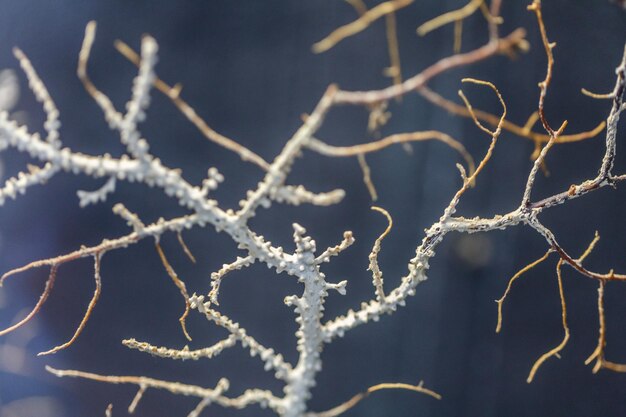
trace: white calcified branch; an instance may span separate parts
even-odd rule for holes
[[[319,206],[327,206],[336,204],[342,201],[345,196],[345,191],[338,189],[325,193],[321,193],[317,194],[310,191],[306,190],[304,186],[291,186],[287,185],[276,188],[271,198],[280,203],[288,203],[297,206],[301,204],[307,203]]]
[[[345,231],[343,235],[343,239],[338,245],[328,248],[321,254],[315,259],[315,263],[320,264],[326,262],[330,262],[331,257],[337,256],[353,244],[355,240],[351,231]]]
[[[241,328],[239,324],[233,321],[226,316],[210,308],[210,303],[205,302],[203,296],[198,296],[194,294],[190,299],[191,308],[194,308],[205,315],[206,319],[213,322],[217,325],[226,329],[241,343],[243,347],[248,349],[251,356],[258,356],[265,364],[265,370],[274,369],[276,378],[285,380],[292,371],[292,366],[286,362],[281,354],[276,354],[272,348],[267,348],[256,341],[253,337],[248,335],[245,329]]]
[[[140,219],[138,215],[132,212],[125,207],[122,203],[117,203],[113,208],[113,212],[121,217],[126,221],[128,226],[132,227],[135,233],[141,234],[145,228],[144,223]],[[159,241],[159,236],[155,236],[156,240]]]
[[[20,194],[24,194],[28,187],[37,184],[45,184],[59,169],[50,163],[46,163],[42,168],[33,165],[29,165],[29,172],[20,172],[17,175],[6,180],[4,184],[0,189],[0,206],[3,205],[7,197],[13,199],[14,199]]]
[[[220,270],[211,274],[211,284],[212,288],[209,294],[209,300],[214,304],[219,305],[218,298],[220,288],[223,277],[227,274],[233,271],[241,269],[247,267],[251,265],[255,262],[255,258],[251,256],[244,257],[239,257],[233,262],[229,264],[224,264]]]
[[[79,199],[79,206],[82,208],[88,205],[106,201],[107,196],[115,191],[116,181],[115,177],[111,177],[103,186],[98,189],[94,191],[90,191],[78,190],[77,195]]]
[[[226,338],[209,347],[199,349],[191,350],[186,346],[182,349],[174,349],[163,347],[158,347],[144,342],[140,342],[134,339],[122,340],[123,345],[131,349],[135,349],[141,352],[150,353],[151,355],[159,357],[185,361],[186,360],[197,360],[201,358],[212,358],[220,354],[225,349],[234,346],[237,340],[237,335],[231,334]]]
[[[47,89],[33,67],[30,61],[22,51],[18,48],[14,48],[13,52],[16,58],[19,62],[22,69],[26,75],[29,82],[29,86],[33,92],[38,102],[42,104],[47,117],[44,127],[48,134],[45,140],[57,148],[61,148],[61,143],[59,139],[59,129],[61,125],[59,118],[59,111],[49,94]]]

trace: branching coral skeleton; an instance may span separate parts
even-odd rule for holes
[[[81,206],[106,201],[114,195],[116,181],[135,182],[160,189],[190,213],[184,216],[145,225],[138,216],[119,203],[113,210],[133,229],[129,234],[61,256],[34,262],[3,274],[0,283],[22,271],[47,266],[51,272],[37,305],[23,320],[1,332],[1,336],[27,323],[40,309],[49,296],[61,265],[85,257],[94,257],[96,291],[72,339],[42,354],[52,354],[71,345],[82,332],[100,295],[100,263],[104,254],[152,237],[163,266],[184,299],[185,310],[180,320],[186,337],[185,319],[193,310],[206,317],[207,321],[225,329],[230,335],[213,345],[197,349],[160,347],[133,339],[122,341],[126,347],[164,358],[192,361],[215,356],[238,343],[253,356],[258,356],[267,370],[284,383],[283,396],[254,387],[237,396],[227,396],[229,382],[221,378],[212,389],[140,376],[104,376],[82,371],[47,369],[58,377],[75,377],[110,383],[136,385],[139,390],[128,410],[134,411],[146,389],[158,389],[199,398],[198,406],[187,415],[196,416],[211,403],[240,409],[256,403],[283,416],[331,417],[342,413],[371,393],[383,389],[410,389],[439,399],[440,395],[423,386],[397,382],[376,385],[340,405],[316,414],[306,407],[322,364],[321,355],[325,345],[360,325],[376,320],[401,308],[425,279],[437,246],[449,232],[476,233],[522,225],[530,226],[546,240],[549,248],[545,255],[513,277],[502,299],[498,301],[499,312],[515,278],[555,252],[559,257],[557,271],[565,334],[561,344],[540,358],[531,371],[529,382],[545,359],[559,354],[569,337],[561,271],[563,263],[600,283],[598,304],[600,331],[598,346],[587,362],[596,361],[594,372],[601,368],[623,371],[623,366],[604,360],[605,332],[603,301],[605,281],[626,280],[626,275],[594,272],[581,265],[597,241],[578,259],[571,257],[538,217],[546,209],[626,179],[613,173],[619,117],[625,109],[626,71],[626,50],[618,67],[616,84],[609,96],[613,104],[606,123],[605,154],[597,176],[544,199],[532,202],[534,180],[549,150],[556,143],[575,140],[564,135],[566,121],[555,131],[547,121],[543,109],[552,75],[554,44],[550,43],[542,20],[540,0],[535,0],[529,8],[536,13],[548,61],[546,79],[541,83],[537,115],[521,131],[521,135],[544,145],[535,156],[519,206],[508,213],[487,218],[456,216],[457,206],[492,157],[501,131],[521,129],[505,120],[507,112],[505,101],[493,83],[467,78],[462,81],[493,90],[502,106],[501,117],[475,111],[463,91],[458,92],[466,106],[461,114],[471,117],[478,128],[492,139],[478,165],[459,142],[440,132],[419,132],[396,135],[366,144],[339,148],[326,143],[315,136],[329,111],[337,105],[380,106],[389,101],[419,90],[428,97],[427,83],[439,74],[501,54],[510,55],[527,47],[523,28],[501,38],[498,33],[500,1],[492,1],[489,10],[483,1],[471,1],[462,9],[431,21],[423,31],[463,19],[481,7],[487,19],[490,37],[487,44],[469,52],[458,53],[438,61],[420,73],[378,91],[345,91],[332,84],[271,164],[235,141],[213,131],[181,97],[181,86],[171,87],[154,74],[158,48],[155,39],[144,36],[139,56],[122,42],[115,43],[118,50],[139,67],[125,113],[120,113],[88,77],[87,64],[95,34],[95,23],[88,24],[79,58],[78,75],[112,129],[118,133],[127,153],[120,157],[84,155],[63,147],[58,130],[59,112],[26,55],[16,48],[15,54],[47,116],[44,139],[0,113],[0,148],[12,147],[45,164],[8,180],[0,190],[0,202],[24,193],[30,186],[43,183],[61,170],[107,180],[104,186],[95,192],[78,191]],[[354,243],[352,233],[346,230],[340,243],[320,251],[303,226],[293,224],[294,251],[277,246],[251,229],[249,223],[259,209],[268,209],[273,203],[327,205],[339,203],[345,194],[341,189],[315,195],[302,186],[286,184],[293,164],[304,150],[332,157],[362,156],[393,144],[435,138],[453,147],[465,159],[468,169],[460,165],[462,183],[436,223],[429,227],[408,266],[408,272],[392,290],[385,290],[378,259],[382,240],[391,230],[392,218],[384,209],[374,208],[386,217],[389,225],[375,242],[368,261],[374,289],[372,298],[363,302],[360,308],[330,319],[323,316],[324,304],[331,291],[346,295],[347,281],[331,282],[322,271],[322,266]],[[202,185],[194,185],[185,180],[180,170],[167,167],[150,152],[149,144],[137,127],[145,119],[153,86],[169,97],[177,108],[210,140],[260,167],[265,175],[256,188],[248,191],[238,210],[224,209],[210,196],[224,179],[216,168],[210,168]],[[226,274],[258,262],[295,279],[303,286],[302,294],[287,296],[284,301],[295,313],[298,361],[291,365],[280,353],[261,344],[240,325],[217,310],[220,285]],[[176,233],[185,254],[194,259],[181,237],[182,230],[208,226],[231,237],[243,254],[211,275],[212,289],[208,295],[191,295],[169,262],[158,241],[166,232]],[[313,47],[319,52],[327,49],[381,17],[391,15],[412,1],[388,1],[368,10],[360,1],[350,1],[362,17],[333,33]],[[529,130],[539,120],[548,134],[540,137]],[[591,132],[578,137],[591,137]]]

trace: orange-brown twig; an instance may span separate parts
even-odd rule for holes
[[[58,377],[71,377],[84,379],[112,384],[128,384],[137,385],[140,389],[141,393],[149,388],[165,390],[175,394],[179,394],[203,398],[208,397],[215,398],[216,402],[225,405],[234,400],[220,396],[228,387],[228,380],[222,379],[218,382],[215,388],[204,388],[198,386],[166,381],[140,376],[119,376],[101,375],[93,373],[73,370],[59,370],[46,365],[47,371]]]
[[[469,172],[473,174],[475,170],[475,164],[472,157],[461,143],[445,133],[431,130],[427,131],[396,134],[391,135],[379,140],[363,144],[343,147],[330,145],[317,139],[311,139],[307,145],[307,147],[314,151],[326,156],[337,157],[347,157],[370,153],[379,151],[394,144],[406,143],[429,140],[437,140],[444,143],[454,149],[463,157],[467,164]]]
[[[188,317],[190,310],[189,295],[188,295],[185,283],[180,279],[167,259],[162,249],[161,245],[157,241],[155,244],[156,249],[162,263],[166,271],[176,286],[179,290],[185,301],[185,309],[182,315],[179,319],[183,333],[188,340],[192,340],[186,328],[186,318]]]
[[[366,13],[368,9],[363,0],[346,0],[346,2],[352,6],[355,10],[359,16],[361,16]]]
[[[180,232],[177,232],[177,237],[178,241],[184,252],[190,260],[191,262],[195,264],[196,260],[194,256],[185,242],[182,235],[182,232],[178,231]]]
[[[541,0],[533,0],[533,3],[526,8],[535,13],[540,31],[542,40],[547,58],[547,66],[545,80],[539,83],[540,93],[537,113],[544,129],[549,135],[549,139],[545,146],[539,151],[538,145],[533,155],[537,154],[535,161],[528,177],[522,200],[521,207],[527,207],[530,203],[530,196],[537,172],[541,167],[545,167],[545,159],[547,154],[557,140],[562,134],[568,124],[567,120],[563,121],[559,129],[555,131],[547,121],[544,110],[544,104],[548,89],[552,79],[554,61],[552,49],[556,46],[556,43],[550,43],[548,39],[547,34],[542,15],[541,6]]]
[[[570,337],[570,331],[567,322],[567,309],[562,280],[561,268],[563,263],[563,259],[560,259],[557,264],[556,268],[556,272],[558,284],[562,315],[562,324],[564,332],[563,338],[559,345],[542,355],[533,365],[527,379],[527,383],[531,383],[533,380],[539,367],[549,358],[555,356],[559,357],[559,352],[565,347]]]
[[[423,87],[417,90],[425,99],[453,114],[465,117],[471,117],[471,115],[465,107],[448,100],[427,87]],[[529,126],[529,121],[523,127],[507,120],[502,123],[502,129],[510,132],[519,137],[531,140],[537,144],[545,143],[550,140],[550,136],[542,133],[533,132],[530,128],[535,124],[536,120]],[[598,136],[605,128],[607,122],[603,121],[591,130],[578,133],[559,136],[554,142],[558,144],[582,141]],[[489,124],[495,127],[499,121],[499,117],[479,109],[474,109],[474,113],[476,118]]]
[[[3,336],[19,328],[30,321],[40,310],[43,305],[47,299],[53,287],[56,277],[58,266],[56,265],[51,265],[49,276],[45,284],[45,288],[35,306],[31,311],[25,318],[21,320],[17,323],[1,331],[0,332],[0,336]]]
[[[390,66],[386,68],[384,74],[387,76],[392,78],[394,85],[400,85],[402,82],[402,74],[399,47],[397,33],[397,26],[395,13],[390,13],[385,16],[386,32],[387,45],[390,62]],[[400,95],[395,101],[401,101]]]
[[[358,19],[337,29],[320,41],[314,44],[312,48],[313,52],[317,53],[321,53],[330,49],[345,38],[352,36],[364,30],[373,22],[384,16],[394,12],[411,4],[414,0],[389,0],[378,5],[362,14]]]
[[[554,63],[554,59],[552,50],[557,44],[549,42],[542,14],[541,4],[541,0],[533,0],[532,4],[528,6],[528,11],[533,11],[536,15],[542,41],[547,57],[547,69],[544,81],[539,83],[540,90],[539,105],[538,110],[540,118],[544,128],[552,138],[550,139],[555,139],[556,133],[549,124],[545,116],[544,109],[544,105],[545,99],[550,82],[551,84]]]
[[[604,351],[606,346],[606,325],[604,307],[604,295],[605,281],[600,280],[598,290],[598,299],[597,303],[598,307],[599,329],[598,343],[596,348],[592,354],[585,360],[585,364],[588,365],[595,359],[596,361],[592,371],[594,374],[603,369],[607,369],[616,372],[626,372],[626,364],[617,363],[606,360]]]
[[[94,279],[96,287],[95,288],[94,293],[85,313],[78,327],[70,340],[47,351],[38,353],[38,356],[53,354],[72,345],[82,332],[87,323],[100,296],[101,292],[101,287],[100,264],[102,254],[97,252],[94,256]]]
[[[426,22],[418,27],[417,30],[418,35],[423,36],[438,28],[453,22],[462,20],[470,16],[479,9],[484,0],[471,0],[466,5],[459,9],[448,12],[438,16]]]
[[[475,180],[478,175],[486,165],[490,159],[498,139],[502,131],[502,123],[506,116],[507,112],[506,104],[497,88],[490,82],[468,78],[463,78],[462,82],[486,86],[492,89],[496,94],[503,110],[499,123],[494,131],[485,128],[475,116],[472,117],[478,127],[482,130],[491,135],[492,139],[487,151],[475,170],[471,175],[465,176],[462,172],[463,178],[463,183],[461,187],[454,196],[450,204],[446,209],[444,213],[444,217],[448,217],[452,215],[461,197],[467,190],[475,184]],[[459,94],[465,103],[469,112],[473,115],[472,107],[469,101],[460,89]]]
[[[533,365],[527,379],[528,384],[533,381],[539,368],[550,358],[555,356],[560,358],[559,354],[566,345],[570,337],[570,332],[567,321],[567,308],[564,291],[562,277],[562,264],[567,261],[562,258],[557,262],[556,271],[562,315],[562,325],[564,332],[563,340],[555,347],[538,358]],[[585,362],[587,365],[596,358],[596,364],[593,369],[594,374],[603,367],[609,369],[619,372],[626,372],[626,365],[623,365],[610,362],[604,360],[603,351],[605,344],[605,321],[603,303],[604,286],[605,280],[600,280],[600,286],[598,290],[598,301],[599,321],[600,325],[598,346]],[[552,247],[543,257],[526,266],[521,270],[511,279],[504,295],[498,302],[498,325],[496,331],[500,331],[502,313],[501,310],[502,303],[510,290],[512,283],[516,279],[522,274],[545,260],[549,254],[555,251]],[[598,232],[596,232],[594,238],[589,244],[581,256],[574,261],[580,265],[591,253],[596,246],[600,238]]]
[[[370,195],[371,201],[377,201],[378,195],[376,188],[372,180],[371,175],[371,170],[367,162],[364,154],[362,152],[356,156],[363,174],[363,181]]]
[[[519,277],[533,268],[547,259],[550,254],[555,251],[549,249],[542,257],[532,262],[521,269],[515,274],[511,277],[509,281],[506,289],[504,293],[500,299],[496,300],[498,307],[498,316],[497,320],[496,333],[500,333],[502,326],[502,319],[503,315],[502,312],[503,304],[506,298],[510,292],[513,284]]]
[[[463,22],[463,19],[457,19],[454,23],[454,36],[453,51],[456,55],[457,54],[461,52],[462,44]]]
[[[480,9],[483,15],[488,22],[490,39],[492,41],[497,41],[498,37],[498,25],[502,24],[504,19],[500,16],[501,0],[492,0],[489,8],[484,1],[480,5]]]

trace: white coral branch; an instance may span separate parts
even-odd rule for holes
[[[225,349],[234,346],[238,339],[236,335],[232,334],[226,338],[218,342],[211,346],[199,349],[191,350],[186,346],[182,349],[175,349],[163,347],[158,347],[145,342],[140,342],[134,339],[123,340],[122,344],[127,347],[159,357],[185,361],[186,360],[198,360],[202,358],[212,358],[218,355]]]
[[[13,52],[16,58],[19,62],[22,69],[26,75],[29,82],[29,86],[34,94],[38,102],[42,103],[47,118],[44,124],[44,127],[48,134],[45,140],[57,148],[61,148],[61,143],[59,139],[59,129],[61,125],[59,118],[59,111],[49,94],[47,89],[35,70],[30,61],[22,51],[18,48],[14,48]]]
[[[92,191],[78,190],[77,195],[79,199],[79,206],[83,208],[91,204],[95,204],[99,202],[105,202],[107,197],[115,191],[116,181],[115,177],[110,177],[103,186],[96,190]]]
[[[251,265],[255,262],[255,258],[251,256],[244,257],[239,257],[233,262],[229,264],[224,264],[220,270],[211,274],[211,284],[212,288],[209,294],[210,301],[214,304],[219,305],[218,299],[221,282],[225,275],[233,271],[242,269]]]
[[[241,327],[238,323],[234,322],[226,316],[210,308],[210,302],[204,302],[204,296],[198,296],[194,294],[190,299],[191,308],[194,308],[205,315],[208,320],[227,330],[241,343],[244,348],[247,348],[251,356],[258,356],[265,364],[265,370],[269,370],[273,369],[275,372],[275,377],[279,379],[286,379],[292,372],[292,366],[284,360],[283,355],[275,353],[274,349],[265,347],[256,341],[252,336],[248,335],[245,329]]]

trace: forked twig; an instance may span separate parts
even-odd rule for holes
[[[465,106],[459,105],[443,97],[427,87],[423,87],[417,90],[420,95],[430,102],[440,107],[453,114],[464,117],[471,117],[470,113]],[[508,131],[521,138],[529,139],[537,144],[546,143],[550,140],[550,135],[534,132],[530,129],[528,121],[523,127],[508,120],[504,120],[502,124],[502,129]],[[555,139],[556,144],[570,143],[587,140],[596,137],[603,131],[606,126],[606,121],[601,121],[596,127],[591,130],[573,134],[564,134]],[[474,109],[474,114],[476,118],[487,123],[493,127],[497,126],[500,117],[478,109]],[[536,124],[533,121],[532,125]]]
[[[1,331],[0,332],[0,336],[3,336],[19,328],[30,321],[40,310],[43,305],[47,299],[53,287],[56,277],[58,266],[55,264],[53,264],[50,269],[49,276],[45,284],[45,288],[40,297],[34,308],[28,313],[26,317],[21,320],[17,323]]]
[[[82,332],[101,294],[101,286],[100,265],[102,254],[97,252],[94,256],[94,280],[96,285],[93,296],[81,321],[73,336],[72,336],[70,340],[47,351],[38,353],[37,356],[53,354],[70,346],[71,346]]]
[[[167,259],[163,251],[161,246],[157,240],[155,246],[160,259],[166,271],[176,286],[179,290],[185,301],[185,309],[179,320],[182,330],[186,338],[191,341],[192,339],[189,334],[186,327],[186,319],[189,314],[190,310],[189,294],[187,292],[186,286],[184,282],[180,279],[171,265]]]
[[[548,359],[554,356],[559,357],[559,353],[566,345],[570,337],[570,331],[567,322],[567,309],[563,286],[561,269],[563,262],[561,258],[557,263],[556,270],[562,314],[562,326],[564,331],[564,335],[562,341],[556,347],[545,353],[535,361],[527,378],[527,383],[532,383],[536,373],[541,365]]]
[[[507,112],[506,104],[497,88],[490,82],[468,78],[464,78],[461,82],[475,84],[490,87],[495,93],[499,100],[503,110],[500,120],[496,128],[496,130],[492,131],[486,128],[479,122],[475,116],[472,116],[477,126],[482,130],[491,135],[491,141],[488,149],[475,171],[468,176],[462,173],[463,179],[463,183],[461,187],[454,196],[448,206],[445,210],[441,220],[445,220],[454,214],[459,201],[462,195],[471,187],[475,184],[476,178],[486,165],[490,159],[498,139],[502,131],[502,123],[506,116]],[[461,90],[459,90],[459,94],[464,101],[470,114],[473,114],[472,106]]]
[[[626,364],[617,363],[606,360],[604,351],[606,346],[606,324],[604,306],[604,289],[606,284],[604,280],[599,280],[598,297],[597,304],[598,308],[599,330],[598,343],[596,348],[592,354],[584,361],[585,365],[589,365],[595,358],[596,362],[592,370],[594,374],[603,369],[607,369],[615,372],[619,372],[623,373],[626,372]]]
[[[58,377],[72,377],[85,379],[113,384],[131,384],[139,387],[139,391],[135,396],[129,408],[129,412],[134,411],[144,392],[149,388],[166,390],[174,394],[179,394],[203,398],[209,397],[221,404],[226,406],[232,401],[237,400],[223,397],[223,393],[229,388],[229,382],[225,379],[220,379],[214,388],[205,388],[193,385],[179,383],[166,381],[140,376],[111,376],[72,370],[59,370],[46,365],[47,371]]]

